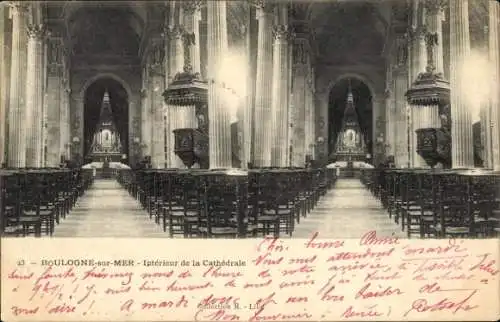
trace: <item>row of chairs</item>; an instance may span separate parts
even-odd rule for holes
[[[365,184],[381,201],[391,218],[406,231],[408,237],[417,236],[424,238],[459,237],[466,238],[486,238],[499,235],[500,209],[500,172],[481,170],[455,169],[448,170],[436,169],[364,169],[362,176],[362,180]]]
[[[30,236],[41,237],[42,235],[51,236],[56,225],[69,214],[77,200],[92,183],[93,178],[91,170],[48,168],[20,168],[16,169],[0,169],[0,229],[2,236],[15,237],[23,237]]]
[[[118,180],[140,203],[154,221],[162,226],[164,231],[169,233],[170,237],[235,238],[254,237],[266,235],[279,236],[283,234],[292,235],[296,224],[311,211],[321,197],[332,186],[335,179],[335,171],[327,169],[273,169],[269,168],[245,171],[231,170],[175,170],[171,169],[145,170],[120,170]]]

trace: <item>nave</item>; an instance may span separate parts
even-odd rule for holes
[[[244,171],[184,170],[145,170],[113,169],[113,179],[94,178],[92,170],[48,170],[0,171],[2,236],[17,237],[142,237],[201,238],[248,238],[272,235],[282,237],[307,238],[318,232],[320,238],[358,238],[368,231],[375,230],[380,237],[437,238],[448,237],[487,238],[498,236],[500,211],[499,174],[490,171],[382,169],[363,169],[356,178],[344,178],[341,171],[339,177],[334,169],[264,169]]]

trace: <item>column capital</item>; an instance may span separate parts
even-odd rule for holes
[[[40,24],[40,25],[31,24],[27,26],[27,32],[28,38],[32,38],[36,40],[41,40],[47,35],[46,30],[47,32],[45,25]]]
[[[183,8],[186,14],[193,15],[199,11],[201,10],[202,2],[204,1],[200,0],[183,0],[182,3]]]
[[[164,28],[164,31],[163,36],[168,38],[170,40],[179,40],[183,39],[184,35],[184,29],[182,26],[178,25],[172,25]]]
[[[429,14],[435,15],[440,13],[440,12],[444,10],[447,4],[447,0],[425,0],[424,3],[425,8],[427,9]]]
[[[251,0],[251,1],[255,6],[257,10],[256,18],[259,19],[264,17],[265,16],[272,14],[276,4],[268,0]]]
[[[425,40],[425,38],[428,32],[426,26],[419,26],[415,28],[410,27],[408,30],[407,35],[407,36],[409,39],[410,40]]]
[[[274,25],[273,28],[273,35],[275,40],[277,41],[281,41],[286,42],[290,40],[292,36],[292,33],[289,26],[287,25]]]
[[[23,1],[8,1],[7,4],[11,10],[10,11],[11,14],[16,13],[27,13],[29,9],[29,7],[27,3]]]

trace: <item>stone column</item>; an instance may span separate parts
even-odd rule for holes
[[[272,13],[273,5],[267,0],[258,0],[257,5],[258,33],[257,68],[255,100],[255,119],[254,123],[255,129],[254,156],[254,165],[257,167],[266,167],[271,165],[271,149],[272,145],[271,118],[272,90],[272,31],[273,16]]]
[[[248,1],[246,10],[248,22],[246,26],[244,42],[244,50],[248,68],[246,74],[246,89],[244,101],[242,103],[243,107],[242,132],[242,145],[240,146],[241,156],[241,166],[243,169],[247,169],[250,162],[252,162],[253,136],[252,132],[254,128],[253,123],[254,104],[255,96],[253,95],[255,86],[255,78],[251,71],[253,70],[254,60],[255,55],[252,53],[257,49],[252,44],[253,27],[256,25],[255,15],[252,15],[252,4]]]
[[[63,74],[63,67],[62,56],[63,44],[61,36],[51,32],[48,45],[48,54],[47,101],[46,105],[47,113],[47,156],[46,165],[50,167],[57,167],[60,163],[60,156],[63,154],[65,141],[63,135],[64,131],[63,126],[63,118],[66,114],[62,105],[62,97],[64,89],[62,80]]]
[[[398,35],[396,39],[396,48],[397,52],[396,63],[393,70],[394,92],[395,124],[395,162],[397,167],[402,168],[408,167],[409,160],[408,145],[409,137],[408,133],[407,110],[407,101],[405,95],[408,89],[409,78],[408,75],[408,35]]]
[[[469,90],[465,85],[464,81],[467,77],[462,67],[470,53],[469,19],[468,8],[468,0],[449,1],[450,11],[450,63],[453,68],[450,68],[451,106],[451,125],[452,147],[452,168],[474,168],[473,147],[472,122],[471,113],[464,94]]]
[[[62,95],[61,100],[61,155],[64,155],[66,159],[70,160],[71,156],[71,146],[72,142],[71,129],[71,118],[70,99],[71,91],[68,78],[63,79],[63,84],[61,94]]]
[[[152,145],[151,158],[152,167],[156,169],[165,168],[165,139],[164,116],[164,100],[162,95],[165,89],[164,58],[164,44],[162,39],[158,37],[155,37],[150,40],[147,56],[148,54],[148,63],[150,83],[152,122],[150,122],[152,128],[151,147]]]
[[[43,138],[43,128],[44,124],[43,105],[43,38],[45,34],[45,26],[41,25],[29,25],[28,30],[27,59],[26,84],[26,121],[25,125],[27,129],[26,164],[27,167],[31,167],[38,168],[43,167],[43,149],[44,145]]]
[[[0,5],[0,166],[6,161],[7,131],[8,100],[10,65],[10,43],[6,28],[8,6]]]
[[[272,167],[288,167],[288,151],[289,147],[288,132],[288,108],[289,88],[288,84],[289,72],[289,31],[287,21],[282,21],[283,24],[275,25],[273,30],[274,36],[273,71],[272,99],[273,133]],[[280,6],[279,10],[285,10],[287,9]]]
[[[224,56],[228,51],[227,21],[226,8],[227,4],[226,1],[207,1],[207,32],[208,40],[207,44],[208,54],[208,101],[209,139],[209,160],[211,169],[232,167],[232,156],[231,135],[230,110],[225,101],[221,70],[223,65]]]
[[[141,151],[142,157],[144,157],[151,154],[151,132],[152,128],[151,119],[151,105],[149,102],[148,96],[149,92],[147,88],[149,82],[146,80],[147,75],[144,70],[148,68],[146,66],[143,70],[143,86],[141,90]]]
[[[500,8],[498,4],[493,1],[489,1],[489,59],[491,71],[491,88],[490,99],[491,141],[491,154],[492,166],[495,171],[500,171],[500,90],[498,84],[500,84],[500,62],[499,51],[500,53],[499,38]]]
[[[188,48],[191,68],[193,73],[201,73],[200,58],[200,26],[199,26],[201,18],[201,0],[189,0],[181,3],[184,5],[184,27],[187,34],[191,35],[193,40],[190,44]]]
[[[405,95],[408,88],[407,72],[403,66],[399,66],[395,71],[394,79],[395,85],[395,98],[396,120],[395,161],[397,167],[401,168],[405,168],[409,166],[409,152],[408,141],[407,103]]]
[[[386,89],[384,93],[386,113],[385,128],[385,150],[386,156],[394,156],[395,150],[396,124],[396,110],[394,104],[393,94],[394,94],[392,79],[387,85]],[[392,77],[392,71],[391,73],[391,79]]]
[[[9,132],[8,167],[25,167],[26,165],[26,105],[25,99],[26,83],[27,42],[27,27],[26,23],[27,17],[27,5],[23,2],[13,2],[10,7],[12,22],[12,42],[11,61],[10,86],[9,119]]]
[[[306,144],[306,93],[308,84],[307,79],[308,68],[307,65],[307,57],[309,54],[309,43],[305,35],[300,35],[298,34],[294,41],[293,54],[293,74],[292,78],[293,86],[293,115],[292,152],[293,158],[292,165],[296,167],[304,167],[305,163],[305,158],[307,151]]]
[[[305,147],[306,155],[311,156],[314,160],[315,136],[315,99],[314,78],[313,69],[309,66],[311,66],[310,59],[309,55],[307,64],[308,68],[308,72],[306,89],[305,114]]]
[[[68,160],[71,156],[71,124],[70,101],[71,88],[69,78],[70,66],[69,54],[63,43],[61,50],[62,60],[62,74],[61,78],[60,103],[60,155],[63,156]]]

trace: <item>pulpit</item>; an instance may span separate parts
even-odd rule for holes
[[[421,106],[438,106],[442,124],[440,128],[425,128],[416,130],[417,138],[417,146],[416,151],[426,162],[431,168],[441,163],[445,169],[451,167],[451,147],[452,143],[451,136],[451,125],[449,121],[451,116],[449,111],[450,97],[450,88],[449,83],[441,73],[434,73],[435,69],[433,59],[433,47],[436,41],[432,35],[429,35],[427,41],[427,51],[428,65],[425,72],[419,74],[416,80],[406,94],[408,103],[418,108]]]
[[[449,162],[451,153],[450,138],[449,134],[444,129],[438,128],[425,128],[416,130],[417,136],[417,152],[426,162],[432,168],[439,163],[444,164],[448,164]]]
[[[199,164],[200,168],[209,168],[208,143],[208,130],[207,87],[206,82],[202,81],[198,73],[193,74],[187,66],[184,72],[176,75],[174,80],[163,94],[166,104],[170,106],[193,106],[198,119],[198,124],[197,128],[185,128],[173,130],[175,138],[175,146],[174,151],[188,168],[191,168],[195,163]]]
[[[191,168],[196,163],[200,164],[200,168],[205,168],[209,167],[206,163],[208,159],[208,138],[206,134],[197,129],[188,128],[186,129],[178,129],[174,130],[175,138],[175,152],[183,162],[186,167]]]

